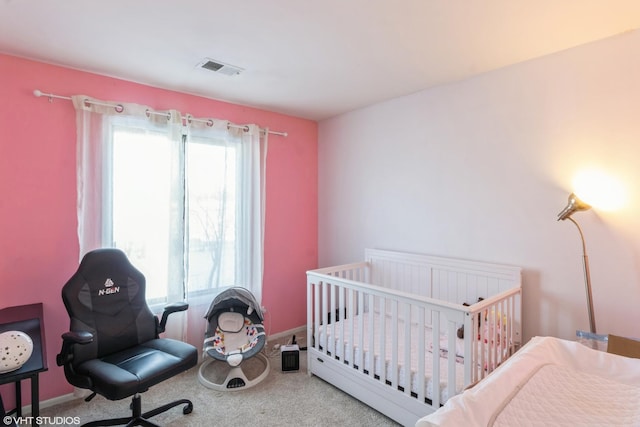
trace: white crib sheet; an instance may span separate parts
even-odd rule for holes
[[[640,360],[618,356],[589,348],[579,343],[550,337],[534,337],[521,349],[476,386],[450,399],[442,408],[418,421],[415,427],[452,426],[492,426],[524,425],[599,426],[640,426]]]
[[[349,319],[343,320],[319,328],[319,339],[321,344],[327,342],[327,351],[343,360],[351,362],[350,358],[352,354],[349,350],[350,334],[350,322],[353,321],[354,340],[353,345],[354,364],[358,365],[361,355],[361,349],[358,341],[360,322],[358,318],[362,317],[365,332],[369,330],[369,312]],[[433,399],[433,385],[432,372],[433,354],[429,351],[432,347],[432,328],[423,326],[426,350],[424,355],[425,365],[425,394],[428,399]],[[419,385],[417,374],[418,360],[418,346],[417,342],[418,326],[412,322],[410,347],[411,361],[410,385],[412,393],[417,393]],[[439,358],[440,368],[440,379],[439,383],[440,399],[442,403],[446,402],[449,398],[447,387],[448,371],[448,361],[445,353]],[[379,314],[374,317],[374,348],[374,373],[381,377],[382,370],[380,352],[380,345],[378,339],[381,335],[379,330],[380,326]],[[384,370],[386,379],[392,378],[391,356],[393,347],[391,333],[385,333],[385,366]],[[398,383],[401,387],[405,388],[405,344],[399,341],[398,350]],[[464,386],[464,368],[461,357],[457,357],[455,373],[456,381],[456,394],[461,392]],[[391,331],[393,327],[397,328],[399,337],[404,337],[404,322],[400,319],[397,325],[393,326],[391,316],[385,316],[385,331]],[[366,332],[363,339],[364,357],[364,370],[371,371],[369,354],[371,346]],[[442,348],[446,340],[446,336],[440,339]],[[343,346],[337,345],[342,336]],[[324,336],[329,333],[326,342]],[[335,337],[330,337],[335,330]],[[333,353],[338,346],[337,352]]]

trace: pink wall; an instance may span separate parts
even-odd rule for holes
[[[70,101],[56,100],[51,104],[44,98],[35,98],[34,89],[61,95],[84,94],[101,99],[140,103],[159,109],[173,108],[200,117],[220,117],[239,123],[253,123],[288,133],[289,137],[270,136],[267,166],[267,199],[263,304],[267,307],[270,334],[305,325],[305,270],[317,267],[317,126],[315,122],[266,111],[198,97],[8,56],[0,55],[0,238],[0,307],[42,302],[44,306],[49,371],[41,375],[41,401],[68,393],[73,389],[65,381],[62,369],[55,365],[55,356],[60,348],[60,336],[68,327],[68,318],[60,297],[61,287],[76,269],[79,257],[76,233],[75,114]],[[4,385],[1,390],[6,406],[13,407],[13,390]],[[23,401],[28,402],[29,385],[23,387]]]

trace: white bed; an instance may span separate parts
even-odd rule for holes
[[[444,406],[434,413],[424,417],[416,423],[416,427],[451,426],[547,426],[551,425],[574,426],[640,426],[640,360],[620,356],[593,349],[577,342],[563,340],[551,337],[535,337],[524,346],[512,357],[476,386],[448,400]]]
[[[320,377],[404,425],[414,425],[418,419],[437,409],[445,402],[471,384],[481,380],[519,348],[521,332],[521,271],[519,267],[398,252],[368,249],[363,262],[321,269],[307,272],[307,289],[308,367],[309,373]],[[465,332],[463,340],[457,337],[457,331],[462,326]]]

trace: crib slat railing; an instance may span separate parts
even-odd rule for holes
[[[399,358],[399,339],[397,331],[397,328],[399,316],[398,313],[399,309],[398,304],[400,303],[396,300],[392,300],[391,313],[391,324],[393,329],[389,332],[392,334],[391,345],[391,350],[392,352],[390,364],[391,370],[391,381],[390,385],[397,388],[399,384],[399,370],[397,369]]]
[[[346,317],[346,306],[345,297],[346,289],[342,287],[337,287],[338,299],[337,303],[338,305],[337,309],[339,314],[336,315],[336,320],[344,320]],[[345,342],[345,322],[340,322],[340,327],[337,334],[337,343],[339,343],[340,348],[341,360],[345,361],[347,357],[347,350],[343,344],[341,344]]]
[[[329,323],[331,331],[331,335],[334,339],[338,336],[341,323],[338,322],[340,317],[340,311],[337,303],[338,293],[341,288],[335,283],[331,281],[329,288],[327,297],[329,306]],[[343,350],[340,345],[334,345],[334,350],[333,357],[339,360],[342,356],[342,352]]]
[[[426,397],[425,380],[425,376],[417,374],[417,397],[420,402],[424,402]],[[418,344],[418,355],[423,355],[427,351],[426,344],[425,334],[420,332],[418,328],[419,333],[417,334]],[[417,307],[418,313],[417,312],[418,325],[425,325],[425,307]],[[417,373],[424,373],[426,368],[425,363],[425,357],[418,357],[417,364],[418,362]]]
[[[313,270],[313,271],[309,273],[315,276],[326,275],[338,277],[342,274],[346,274],[348,272],[353,275],[355,281],[362,280],[362,276],[364,272],[369,266],[367,262],[360,262],[356,263],[346,264]]]
[[[440,378],[441,378],[439,364],[439,355],[441,351],[439,335],[440,337],[441,321],[440,311],[435,310],[431,310],[432,324],[432,351],[434,356],[432,359],[432,394],[431,398],[433,407],[439,407],[441,403],[439,390]]]
[[[373,378],[375,377],[375,338],[374,334],[375,326],[375,320],[374,316],[370,316],[366,332],[361,329],[361,335],[364,331],[368,340],[368,345],[369,351],[367,352],[368,360],[368,375]],[[368,310],[370,314],[375,313],[374,303],[375,305],[374,295],[370,294],[368,296]],[[365,352],[365,345],[360,347],[360,352],[363,353]],[[382,365],[384,368],[384,363]]]
[[[412,391],[411,382],[411,353],[410,349],[412,348],[411,325],[411,304],[405,302],[403,305],[404,310],[403,314],[404,336],[403,342],[404,348],[404,385],[404,393],[410,396]]]
[[[308,286],[309,293],[313,292],[313,311],[308,310],[308,314],[309,318],[313,313],[314,319],[312,325],[308,325],[308,330],[312,331],[313,335],[313,339],[309,341],[316,349],[321,347],[319,332],[319,328],[312,326],[322,324],[320,318],[322,312],[319,306],[321,301],[320,298],[320,293],[322,285],[322,282],[318,282],[316,286]],[[323,346],[326,348],[326,341]]]
[[[325,336],[324,342],[320,343],[318,327],[314,329],[314,325],[328,325],[332,323],[332,312],[335,320],[337,316],[346,316],[349,311],[354,312],[353,306],[340,304],[336,305],[335,301],[329,306],[326,296],[338,292],[342,289],[346,290],[349,288],[337,288],[332,292],[330,286],[334,283],[333,278],[339,278],[350,277],[356,280],[361,280],[366,276],[365,271],[368,267],[367,262],[360,262],[316,270],[309,272],[307,282],[307,299],[308,303],[307,318],[308,343],[311,343],[312,347],[316,349],[322,348],[327,349],[327,341]]]
[[[358,357],[356,362],[356,367],[360,372],[364,372],[364,341],[364,333],[363,333],[365,329],[364,324],[364,316],[358,316],[358,326],[357,347],[360,351],[356,352]],[[358,294],[357,300],[358,306],[358,314],[364,314],[364,296],[359,291]]]
[[[456,381],[456,374],[458,369],[462,369],[457,365],[457,352],[456,343],[457,325],[460,323],[450,318],[447,321],[447,328],[448,346],[447,371],[448,376],[447,381],[447,396],[451,397],[458,393],[458,385]],[[438,397],[439,395],[439,386],[438,388]]]
[[[310,374],[317,375],[368,403],[395,419],[394,415],[405,409],[416,415],[423,411],[415,405],[425,403],[426,412],[435,410],[463,388],[483,378],[517,349],[521,340],[520,271],[514,268],[505,268],[504,272],[483,263],[453,262],[420,256],[388,255],[379,251],[370,252],[369,262],[348,264],[308,272],[307,307],[308,366]],[[456,363],[456,330],[461,325],[465,326],[464,365]],[[461,301],[472,301],[485,296],[484,304],[463,309]],[[494,295],[511,287],[516,290],[514,294]],[[407,417],[400,417],[401,424],[407,424]],[[456,383],[456,370],[462,378]],[[422,326],[427,326],[432,329],[425,333]],[[413,342],[413,357],[411,351],[409,341]],[[429,356],[415,358],[416,354]]]
[[[349,335],[346,352],[349,354],[345,354],[345,360],[348,365],[353,368],[355,363],[354,328],[354,324],[353,320],[349,322],[348,321]],[[353,315],[357,314],[357,310],[356,306],[357,302],[356,291],[350,287],[348,290],[348,307],[350,310],[349,319],[353,319]]]
[[[467,309],[467,313],[458,305],[388,290],[378,286],[359,283],[351,278],[364,277],[367,273],[360,266],[351,272],[345,269],[336,274],[308,274],[308,298],[311,303],[307,314],[309,343],[313,349],[332,358],[340,358],[342,363],[363,372],[367,366],[367,375],[395,388],[400,388],[401,383],[404,394],[413,395],[422,400],[430,400],[436,408],[442,403],[440,385],[441,379],[446,378],[448,398],[459,392],[460,384],[456,385],[456,370],[461,368],[456,363],[456,342],[455,335],[457,327],[465,321],[466,330],[473,330],[474,334],[480,333],[480,329],[471,329],[476,322],[470,322],[478,313]],[[466,341],[465,354],[474,356],[465,358],[464,372],[465,376],[464,386],[471,384],[475,379],[483,375],[483,369],[476,369],[473,365],[480,361],[484,367],[485,351],[474,342]],[[412,391],[411,340],[417,343],[420,355],[430,351],[434,354],[431,378],[432,384],[430,396],[426,394],[427,385],[424,374],[426,367],[423,359],[417,358],[417,374],[413,377],[416,382]],[[440,370],[440,333],[448,334],[447,353],[451,356],[447,362],[447,373]],[[412,335],[411,322],[432,326],[431,348],[427,347],[424,334]],[[376,311],[381,315],[377,318],[380,336],[374,337],[374,315]],[[510,313],[509,305],[494,305],[497,312]],[[353,321],[354,314],[371,314],[368,323],[364,324],[364,316],[357,316],[358,322]],[[390,317],[391,325],[405,325],[398,331],[398,326],[386,327],[384,319],[385,315]],[[376,360],[373,349],[377,348],[380,372],[375,371]],[[384,369],[387,356],[389,360],[389,378]],[[492,356],[497,361],[503,352],[504,348]],[[404,345],[404,355],[401,360],[398,349]],[[399,376],[401,365],[405,367],[401,382]],[[492,304],[484,304],[480,309],[492,309]],[[326,333],[319,335],[319,329],[326,326]],[[385,341],[391,341],[391,348],[387,350]],[[337,327],[337,320],[346,320]],[[367,347],[372,351],[365,351]]]
[[[330,327],[329,315],[330,315],[329,311],[327,294],[331,281],[322,281],[320,287],[321,285],[321,292],[322,312],[321,310],[322,316],[322,324]],[[323,348],[327,349],[327,351],[332,351],[329,347],[328,334],[325,332],[324,337],[322,344]]]
[[[518,322],[519,321],[521,290],[520,288],[509,290],[468,307],[464,325],[465,331],[472,330],[473,336],[479,338],[471,341],[465,341],[465,354],[472,354],[472,363],[465,366],[465,383],[472,384],[484,378],[511,355],[520,346],[521,326]]]
[[[387,329],[386,327],[385,316],[380,315],[379,318],[379,327],[378,346],[379,360],[382,367],[379,374],[379,379],[382,383],[386,383],[387,377],[385,366],[386,356],[386,349]],[[386,306],[387,298],[379,298],[379,308],[378,306],[379,313],[386,313]]]

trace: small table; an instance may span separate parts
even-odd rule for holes
[[[39,415],[39,373],[48,370],[47,364],[42,303],[9,307],[0,310],[0,333],[13,330],[21,331],[29,335],[33,342],[33,352],[27,362],[17,370],[0,374],[0,384],[15,383],[16,399],[16,408],[6,413],[0,396],[0,415],[4,416],[14,414],[18,418],[22,417],[21,380],[31,379],[31,402],[32,408],[31,415],[33,424],[37,425],[36,420]]]

